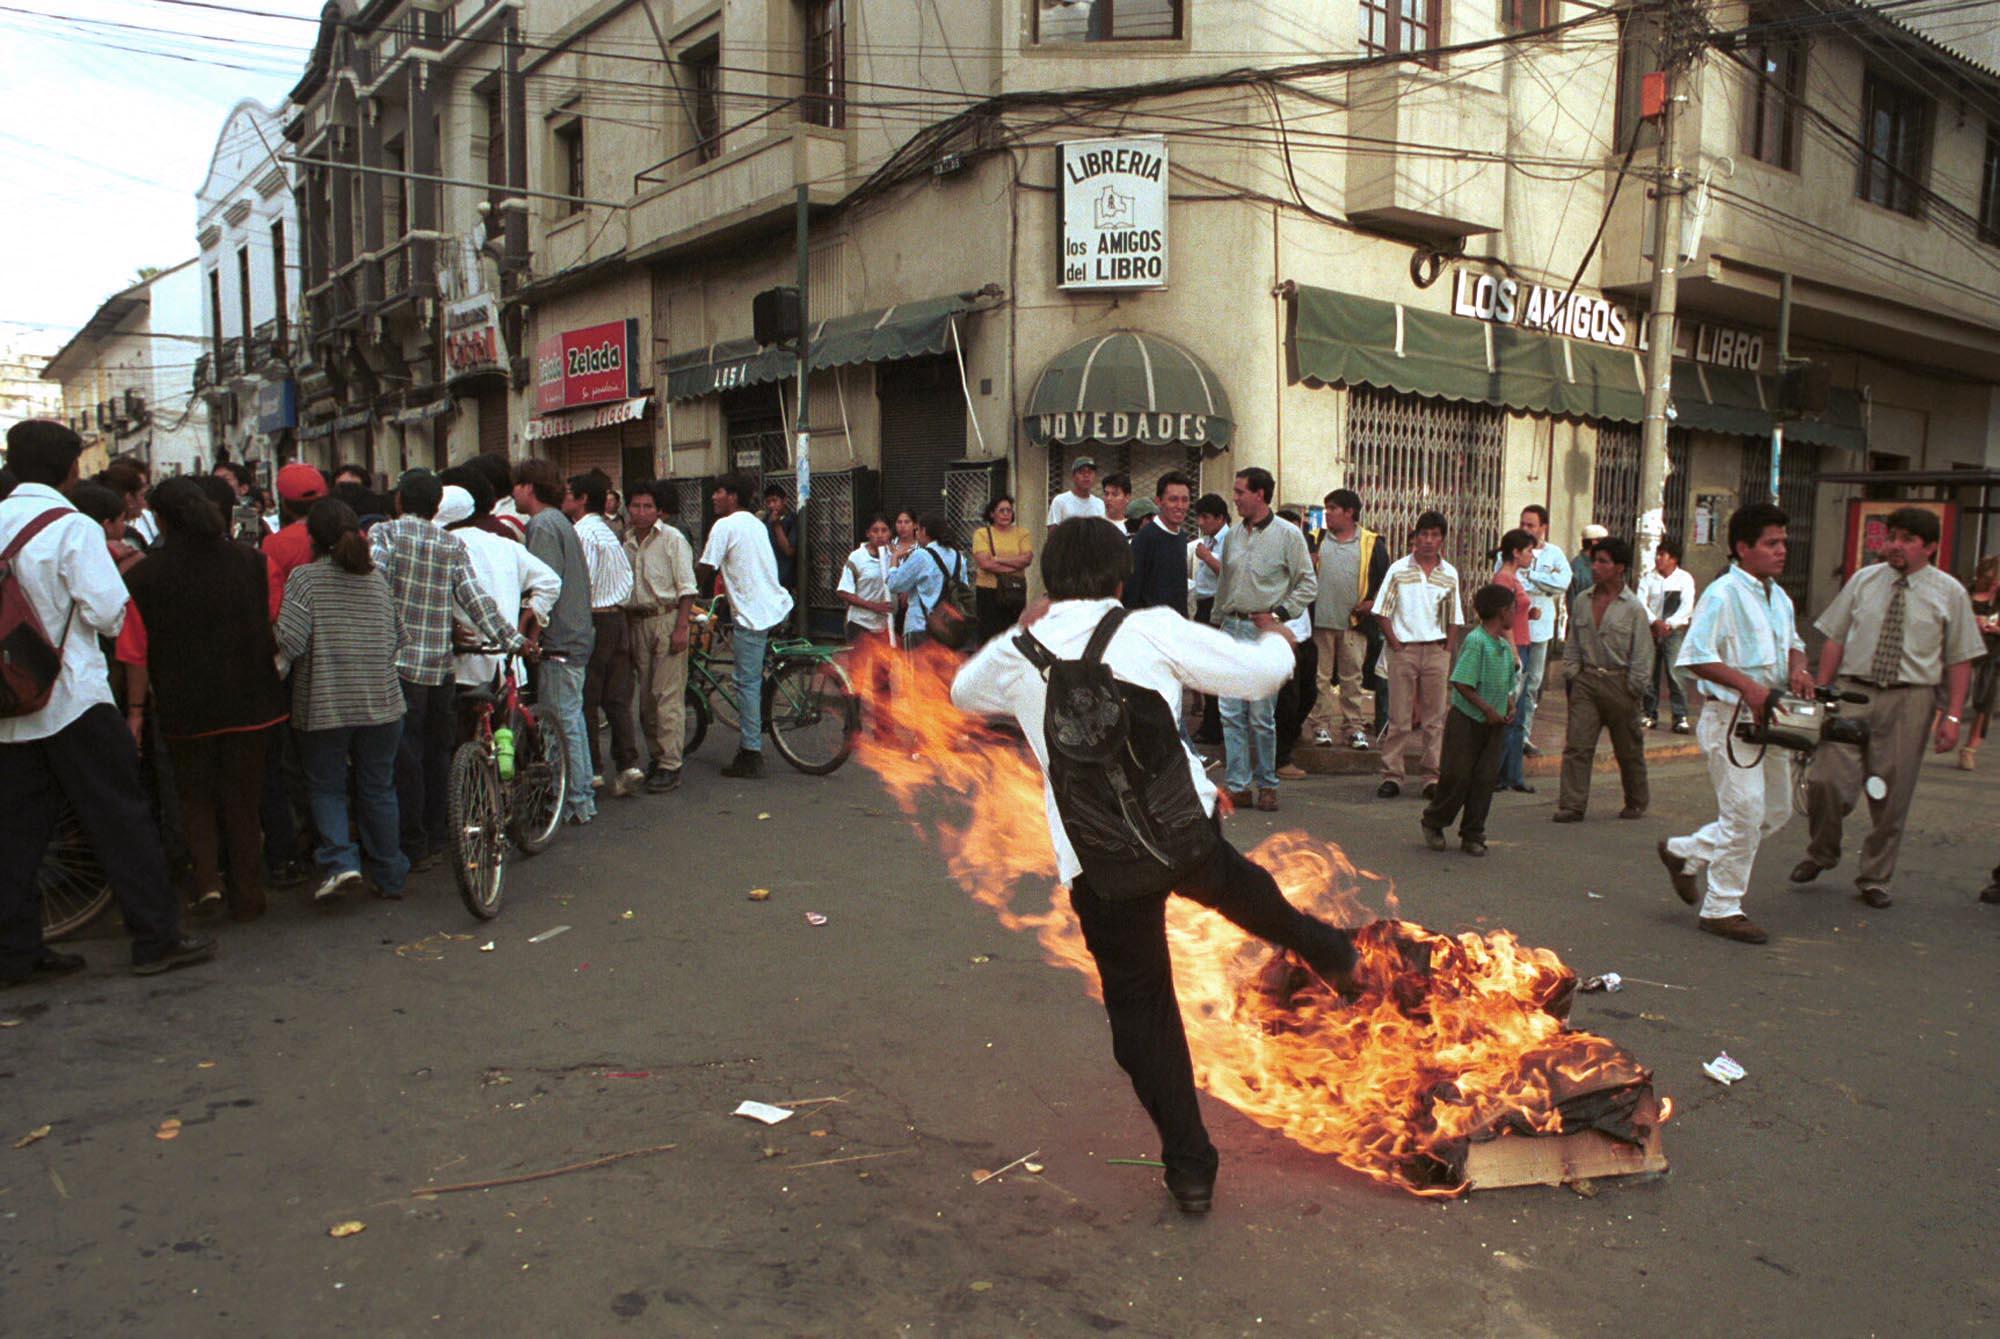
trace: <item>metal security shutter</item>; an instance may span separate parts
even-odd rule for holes
[[[1439,510],[1449,522],[1445,555],[1473,589],[1491,568],[1490,553],[1500,539],[1500,504],[1506,411],[1496,406],[1398,394],[1359,386],[1350,389],[1347,400],[1349,457],[1344,483],[1363,498],[1363,522],[1386,537],[1393,557],[1407,551],[1406,539],[1420,513]]]
[[[863,467],[812,473],[812,495],[805,511],[809,566],[808,598],[812,609],[845,614],[836,589],[842,563],[858,542],[862,523],[872,510],[876,479],[874,472]],[[797,476],[793,471],[767,473],[765,484],[780,488],[793,507],[797,509]],[[838,635],[840,618],[829,623],[830,635]]]
[[[1599,426],[1597,453],[1593,474],[1592,521],[1607,527],[1612,534],[1636,543],[1635,529],[1639,503],[1642,430],[1638,425],[1607,423]],[[1663,513],[1664,534],[1685,544],[1686,535],[1690,438],[1685,430],[1671,429],[1668,438],[1668,464]]]
[[[1685,429],[1670,429],[1668,440],[1668,475],[1666,481],[1663,520],[1665,534],[1685,546],[1691,537],[1687,534],[1691,437]]]
[[[565,478],[597,469],[616,481],[618,477],[621,434],[618,428],[604,428],[576,434],[558,440],[553,444]]]
[[[510,455],[510,436],[508,412],[508,393],[504,382],[491,381],[480,384],[477,395],[478,433],[478,449],[483,454],[497,455],[504,459]]]
[[[890,513],[906,507],[919,515],[943,510],[947,469],[965,455],[966,407],[954,364],[948,359],[928,358],[880,365],[877,370],[877,391],[880,402],[881,490],[882,507]]]
[[[767,472],[784,470],[790,466],[790,453],[777,394],[773,387],[761,387],[724,396],[722,401],[728,449],[725,470],[746,475],[752,486],[753,496],[742,500],[745,506],[754,509],[760,506],[763,477]]]
[[[1131,475],[1134,500],[1154,498],[1159,477],[1176,469],[1192,480],[1194,498],[1202,496],[1203,450],[1197,446],[1127,442],[1122,444],[1094,444],[1078,447],[1050,448],[1048,461],[1050,498],[1070,488],[1068,470],[1075,456],[1087,454],[1097,461],[1099,482],[1115,472]],[[1191,507],[1182,532],[1192,537],[1199,534]]]
[[[993,498],[1005,492],[1006,461],[1002,460],[975,462],[958,462],[947,468],[945,479],[945,514],[952,530],[951,542],[961,549],[969,548],[974,530],[984,524],[984,511]]]
[[[713,477],[673,479],[667,482],[663,491],[670,491],[670,496],[664,500],[666,519],[685,533],[698,556],[705,536],[712,509]]]

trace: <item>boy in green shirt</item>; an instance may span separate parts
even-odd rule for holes
[[[1466,637],[1450,679],[1452,693],[1445,728],[1437,794],[1419,818],[1427,845],[1434,850],[1446,849],[1445,828],[1464,811],[1459,830],[1461,851],[1473,856],[1485,856],[1484,828],[1497,782],[1519,664],[1511,639],[1511,621],[1516,598],[1513,591],[1491,583],[1477,592],[1471,604],[1481,625]]]

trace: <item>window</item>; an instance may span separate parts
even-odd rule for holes
[[[219,382],[224,374],[221,364],[224,337],[223,316],[219,268],[208,271],[209,299],[209,316],[211,325],[213,350],[216,366],[214,374],[215,380]]]
[[[1501,23],[1506,30],[1517,32],[1531,31],[1551,26],[1561,21],[1562,0],[1501,0]]]
[[[711,39],[681,57],[691,123],[690,129],[694,142],[694,157],[697,163],[706,163],[720,156],[722,149],[719,97],[720,93],[719,42]]]
[[[243,366],[247,367],[249,362],[249,342],[253,330],[250,251],[247,244],[237,250],[237,279],[239,290],[240,335],[243,342]]]
[[[1035,41],[1040,42],[1075,42],[1155,39],[1177,39],[1183,36],[1183,0],[1037,0]]]
[[[564,194],[574,198],[561,202],[562,213],[566,216],[576,215],[584,209],[582,197],[586,195],[585,183],[584,128],[581,119],[573,119],[556,127],[554,132],[557,163],[557,178]]]
[[[391,244],[405,236],[409,229],[409,182],[405,175],[407,161],[403,143],[399,140],[384,144],[383,151],[382,198],[385,237]]]
[[[500,207],[504,197],[507,178],[505,124],[501,91],[496,85],[484,94],[486,119],[485,178],[490,188],[487,196],[490,209],[488,224],[489,233],[498,235],[501,225]]]
[[[271,226],[272,275],[275,310],[275,338],[279,353],[283,354],[288,346],[288,290],[286,262],[286,236],[282,220],[274,220]]]
[[[1439,44],[1439,14],[1444,0],[1360,0],[1360,45],[1364,55],[1375,56],[1424,51]],[[1435,65],[1436,61],[1433,56],[1423,63]]]
[[[1929,106],[1927,100],[1907,88],[1871,71],[1864,77],[1862,141],[1863,147],[1856,192],[1862,199],[1913,217],[1920,213],[1929,134]]]
[[[1621,12],[1615,114],[1616,148],[1621,154],[1635,146],[1643,148],[1658,144],[1659,122],[1642,118],[1643,88],[1646,77],[1660,72],[1663,40],[1658,12],[1631,9]]]
[[[1796,170],[1798,127],[1806,64],[1806,48],[1803,42],[1753,34],[1743,49],[1743,57],[1749,67],[1742,128],[1742,150],[1749,156],[1787,170]],[[1773,22],[1771,13],[1755,9],[1751,10],[1751,29]]]
[[[805,7],[804,60],[800,118],[808,123],[833,128],[844,126],[844,0],[807,0]]]
[[[1988,122],[1981,182],[1979,213],[1979,236],[1990,245],[2000,246],[2000,122]]]

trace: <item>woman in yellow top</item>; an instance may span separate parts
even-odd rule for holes
[[[986,524],[973,533],[971,551],[976,569],[975,588],[978,641],[982,644],[1008,629],[1019,619],[1026,602],[1026,572],[1034,559],[1030,535],[1015,523],[1016,509],[1013,497],[1003,494],[992,499],[983,511]]]

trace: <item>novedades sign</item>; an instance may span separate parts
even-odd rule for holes
[[[639,394],[633,355],[637,345],[637,322],[635,317],[568,331],[537,343],[535,356],[537,411],[546,412],[625,399]]]
[[[1167,197],[1168,163],[1164,136],[1067,142],[1059,146],[1061,212],[1059,288],[1077,290],[1164,287],[1168,273]]]

